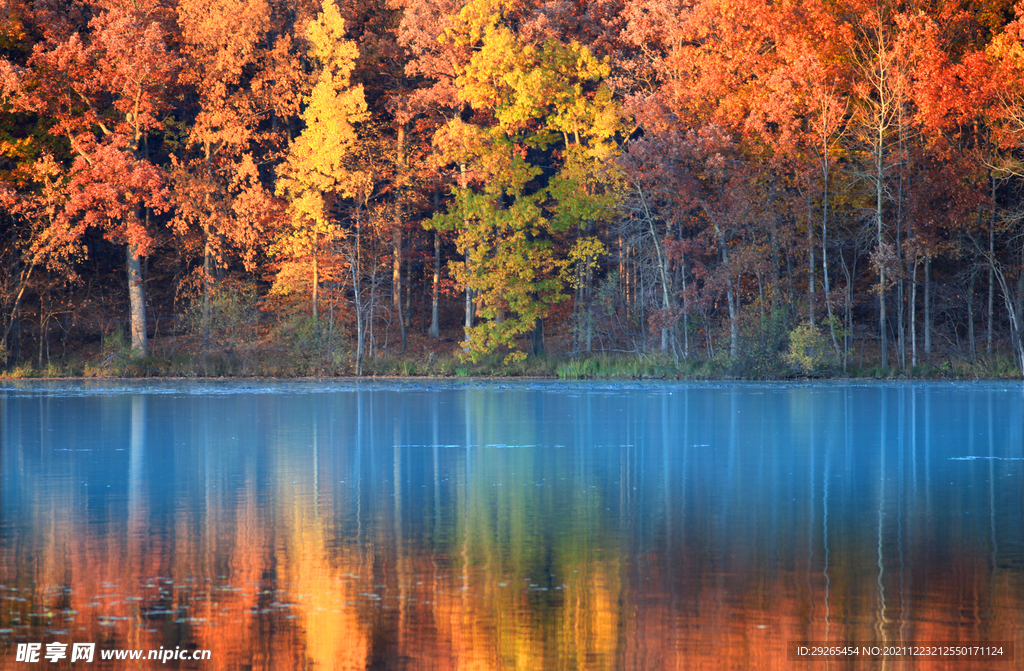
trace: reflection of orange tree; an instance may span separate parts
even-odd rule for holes
[[[724,527],[696,522],[714,518],[714,502],[705,498],[688,511],[685,541],[649,539],[645,554],[625,561],[619,548],[620,525],[606,511],[615,495],[627,520],[633,481],[617,495],[593,486],[572,451],[486,448],[497,435],[518,446],[541,441],[529,428],[504,426],[487,395],[466,395],[467,461],[455,461],[451,476],[452,514],[439,515],[428,542],[404,527],[410,511],[402,450],[394,450],[394,478],[363,503],[360,538],[346,537],[339,521],[353,517],[335,483],[353,476],[324,457],[315,431],[308,452],[285,446],[273,451],[268,470],[275,478],[270,491],[259,490],[256,460],[243,450],[208,453],[178,453],[178,465],[194,475],[179,493],[203,506],[175,508],[162,534],[159,501],[137,478],[150,457],[142,432],[148,408],[138,398],[112,397],[103,401],[105,416],[132,429],[124,434],[130,449],[127,517],[110,516],[103,526],[89,522],[90,503],[82,489],[21,488],[18,509],[33,511],[25,524],[42,533],[0,547],[0,584],[20,587],[29,602],[4,601],[0,629],[35,612],[36,634],[51,628],[69,629],[69,640],[143,649],[181,645],[213,650],[204,668],[362,669],[377,665],[427,669],[788,668],[786,641],[879,642],[882,631],[889,642],[1019,640],[1024,621],[1016,602],[1024,586],[1019,570],[1007,567],[1015,547],[959,550],[955,540],[968,536],[969,528],[908,527],[897,560],[890,526],[884,529],[883,575],[877,570],[874,529],[830,516],[828,593],[820,549],[809,555],[815,537],[796,537],[784,548],[771,528],[729,527],[743,542],[725,543]],[[187,431],[202,445],[211,421],[197,411]],[[531,408],[511,398],[506,416],[522,416]],[[908,570],[926,564],[945,567],[941,575]],[[963,514],[975,504],[966,498],[947,503]],[[565,473],[574,473],[570,487],[548,487]],[[227,472],[241,478],[237,488],[224,487]],[[244,416],[221,404],[216,416]],[[249,428],[240,424],[230,432],[241,439]],[[266,404],[264,415],[291,406]],[[728,545],[735,552],[725,558],[715,553]],[[41,454],[53,449],[44,434]]]
[[[270,554],[274,538],[272,526],[258,507],[254,478],[249,476],[235,506],[215,493],[203,519],[191,522],[182,514],[175,535],[174,576],[195,576],[212,588],[201,600],[188,604],[191,618],[189,629],[198,649],[211,649],[213,668],[235,669],[241,660],[238,655],[250,656],[253,668],[290,664],[296,661],[295,651],[301,649],[299,638],[289,642],[266,640],[261,629],[266,616],[258,614],[275,598],[264,590],[263,577],[271,565]],[[222,533],[202,532],[201,528],[208,530],[219,529]],[[279,636],[295,636],[291,631]]]

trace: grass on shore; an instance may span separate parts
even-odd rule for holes
[[[408,353],[364,359],[363,377],[527,377],[572,380],[601,379],[841,379],[1021,379],[1021,374],[1012,357],[1006,354],[979,355],[971,358],[950,358],[923,363],[905,370],[895,367],[882,368],[876,364],[848,368],[845,373],[837,367],[826,367],[809,374],[779,361],[771,367],[748,368],[743,361],[732,361],[727,357],[681,361],[677,366],[669,356],[603,353],[574,358],[554,355],[533,356],[505,365],[503,355],[494,354],[475,363],[461,361],[456,354],[439,355],[433,352]],[[91,357],[71,357],[39,367],[23,362],[0,372],[0,379],[67,378],[146,378],[175,377],[182,378],[237,377],[346,377],[355,375],[352,357],[336,353],[330,357],[296,356],[288,352],[251,349],[229,349],[208,354],[178,353],[168,355],[134,356],[124,347],[108,348]]]

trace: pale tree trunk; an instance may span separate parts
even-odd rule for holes
[[[40,334],[38,339],[37,356],[37,368],[43,368],[44,353],[48,361],[48,327],[50,304],[49,289],[43,291],[39,298],[40,305],[39,312],[39,330]],[[49,271],[46,275],[49,276]],[[49,280],[46,284],[49,285]]]
[[[400,222],[394,228],[392,239],[393,251],[392,278],[392,299],[394,314],[398,319],[400,330],[402,352],[406,352],[407,344],[402,302],[402,254],[403,238]]]
[[[440,237],[439,232],[434,230],[434,268],[432,282],[431,317],[431,323],[428,334],[432,338],[439,338],[439,300],[440,262],[441,257],[440,250]],[[440,200],[439,191],[435,185],[433,197],[435,212],[440,210]]]
[[[365,318],[363,312],[362,295],[359,277],[360,253],[360,213],[359,206],[357,203],[356,208],[355,235],[355,243],[350,263],[353,285],[353,292],[355,307],[356,319],[357,341],[355,371],[356,376],[361,376],[365,344]]]
[[[203,226],[204,238],[203,316],[202,330],[203,334],[203,354],[209,354],[211,335],[211,295],[212,273],[212,248],[211,240],[213,223],[212,218],[213,209],[210,195],[208,191],[205,197],[206,203],[206,214],[211,219]],[[205,155],[205,166],[208,180],[212,183],[213,177],[211,161],[212,155],[212,147],[207,141],[204,145]]]
[[[989,259],[990,266],[993,270],[995,279],[999,286],[1004,298],[1004,303],[1009,321],[1011,346],[1017,367],[1024,373],[1024,272],[1020,272],[1024,265],[1024,245],[1022,243],[1015,285],[1012,277],[1008,277],[1003,268],[995,261],[994,257]]]
[[[318,305],[319,299],[318,295],[319,281],[319,266],[318,262],[319,248],[318,233],[314,232],[314,240],[312,258],[313,273],[312,278],[312,315],[314,327],[318,326],[318,318],[319,314]]]
[[[735,296],[732,278],[729,276],[727,283],[727,303],[729,312],[730,324],[730,356],[734,358],[738,355],[738,310],[735,300]]]
[[[468,344],[470,330],[473,328],[474,316],[474,298],[472,289],[467,282],[465,290],[465,315],[464,326],[466,337],[466,346],[462,347],[464,354],[470,351]],[[460,175],[460,184],[462,189],[467,189],[466,167],[465,163],[459,163]],[[467,277],[471,271],[471,257],[470,250],[467,248],[464,253],[465,257],[465,262]],[[469,229],[469,223],[465,222],[466,231]]]
[[[204,262],[203,269],[204,273],[203,282],[203,321],[202,325],[203,337],[203,345],[204,355],[209,353],[211,337],[211,312],[212,256],[209,235],[209,230],[207,226],[206,235],[206,239],[204,249]]]
[[[821,242],[822,260],[822,276],[824,296],[831,339],[837,359],[842,357],[836,335],[836,325],[831,298],[830,276],[828,258],[828,233],[830,196],[831,150],[834,145],[839,142],[846,113],[849,105],[848,101],[843,102],[828,92],[821,97],[819,137],[820,143],[820,164],[822,180],[822,212],[821,216],[822,230]],[[843,108],[842,114],[834,114],[841,103]]]
[[[864,16],[864,25],[869,37],[854,48],[853,55],[859,76],[867,85],[859,96],[859,108],[851,122],[865,155],[871,157],[869,165],[864,166],[863,177],[871,186],[874,192],[874,216],[876,227],[876,242],[880,255],[886,242],[883,217],[888,193],[889,174],[893,166],[891,158],[894,131],[903,131],[899,126],[903,120],[902,107],[907,99],[899,72],[905,61],[890,33],[893,29],[891,18],[884,14],[884,9],[878,8]],[[878,266],[878,329],[881,368],[889,368],[888,324],[885,262]]]
[[[1013,326],[1011,334],[1011,345],[1016,350],[1018,366],[1023,374],[1024,372],[1024,271],[1024,246],[1022,244],[1017,275],[1016,290],[1016,298],[1013,313]]]
[[[126,249],[130,316],[131,346],[134,353],[139,356],[148,356],[148,348],[145,295],[140,259],[136,247],[128,242]],[[139,108],[142,88],[138,86],[135,98],[134,123],[134,140],[132,144],[132,154],[137,155],[141,145],[142,133],[142,128],[139,122]],[[148,225],[148,209],[144,215]]]
[[[815,256],[815,246],[813,232],[813,227],[810,212],[808,212],[808,216],[807,225],[808,229],[807,234],[807,240],[809,256],[809,264],[808,268],[809,276],[809,324],[812,328],[815,324],[815,316],[814,312],[815,302],[816,281],[815,268],[816,263]]]
[[[904,218],[903,205],[904,192],[905,144],[906,127],[905,116],[905,107],[901,100],[897,100],[896,109],[896,116],[898,140],[898,177],[896,189],[896,224],[895,228],[896,244],[896,256],[898,260],[903,259]],[[907,326],[906,321],[906,292],[905,279],[902,272],[898,280],[898,306],[899,362],[901,369],[906,370],[906,352],[907,348],[906,337]],[[911,237],[910,225],[907,224],[906,239]]]
[[[434,231],[434,266],[432,282],[431,315],[431,322],[428,334],[431,338],[439,338],[439,291],[440,269],[440,236],[438,231]]]
[[[412,284],[413,284],[411,263],[403,263],[404,268],[403,273],[403,286],[405,287],[404,296],[404,324],[406,329],[412,329]]]
[[[843,365],[844,373],[846,373],[850,356],[850,352],[854,344],[852,324],[852,297],[853,285],[852,278],[856,272],[856,263],[855,259],[852,269],[847,262],[845,257],[840,249],[839,254],[840,267],[842,271],[845,285],[844,292],[844,319],[846,324],[850,326],[847,330],[843,340]]]
[[[637,191],[640,198],[649,227],[657,257],[659,273],[662,287],[662,305],[667,314],[671,308],[670,285],[670,277],[667,266],[668,260],[662,249],[661,242],[654,227],[654,219],[648,207],[643,191],[638,187]],[[661,336],[660,349],[662,353],[666,353],[671,343],[674,362],[678,367],[679,361],[678,352],[673,337],[670,344],[670,329],[666,327],[661,327]]]
[[[840,358],[840,351],[835,332],[835,321],[832,308],[827,243],[828,221],[828,203],[829,193],[828,189],[829,169],[827,158],[824,163],[824,174],[822,224],[822,265],[824,289],[824,298],[827,310],[831,338],[836,356]]]
[[[473,290],[467,285],[465,293],[465,317],[464,326],[466,330],[468,339],[468,331],[473,327],[474,321],[474,309]],[[465,262],[468,274],[471,270],[471,260],[469,252],[465,253]],[[468,347],[464,349],[468,352]]]
[[[880,364],[882,368],[888,368],[888,346],[886,316],[886,277],[884,264],[880,264],[878,289],[879,295],[879,321],[880,343]],[[882,211],[883,190],[880,178],[876,196],[877,241],[880,247],[884,242],[883,234]]]
[[[399,187],[397,195],[398,203],[398,219],[394,225],[392,239],[393,253],[392,276],[392,300],[394,313],[398,318],[400,329],[402,352],[407,350],[407,342],[404,317],[402,309],[402,278],[401,274],[403,257],[403,221],[404,211],[402,200],[403,196],[401,187],[404,177],[405,145],[405,125],[401,124],[398,128],[397,147],[397,168],[399,172]]]
[[[572,351],[573,357],[577,357],[580,351],[581,331],[584,327],[583,319],[582,304],[583,296],[581,288],[582,280],[582,271],[577,263],[575,274],[574,292],[573,301],[573,316],[574,326],[573,330]],[[580,236],[577,235],[577,241]]]
[[[689,351],[688,314],[689,308],[688,301],[685,260],[685,256],[680,255],[680,271],[681,285],[683,300],[682,324],[683,338],[683,359],[689,360]]]
[[[140,258],[136,252],[136,247],[131,244],[126,244],[126,254],[128,281],[131,346],[133,353],[138,356],[148,356],[148,346],[146,328],[146,310],[144,288],[141,267]]]
[[[723,268],[725,268],[727,280],[727,305],[729,313],[730,327],[730,356],[734,358],[738,355],[738,307],[736,304],[734,286],[732,277],[728,270],[729,263],[728,250],[725,239],[725,235],[716,224],[715,227],[719,237],[720,250]]]

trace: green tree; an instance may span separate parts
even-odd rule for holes
[[[603,166],[615,151],[612,139],[619,125],[618,106],[602,80],[610,74],[609,64],[575,41],[566,43],[550,38],[538,43],[517,35],[505,17],[505,3],[489,0],[468,3],[441,39],[476,46],[468,63],[457,70],[456,86],[468,112],[440,129],[433,140],[443,163],[459,165],[461,182],[447,211],[435,217],[427,226],[457,231],[456,243],[466,256],[464,261],[450,263],[455,278],[475,293],[481,323],[467,327],[466,354],[471,360],[503,347],[512,350],[505,360],[521,359],[526,354],[516,349],[516,338],[533,331],[535,352],[541,349],[541,324],[553,305],[566,298],[559,272],[564,265],[554,244],[574,223],[598,217],[614,200],[609,190],[600,196]]]

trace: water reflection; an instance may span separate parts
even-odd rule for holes
[[[789,668],[787,641],[877,643],[1013,641],[1024,652],[1024,394],[1020,385],[607,385],[557,384],[341,385],[178,385],[135,386],[27,385],[1,390],[0,667],[12,666],[17,642],[96,642],[98,648],[209,648],[211,661],[181,663],[180,669],[596,669]],[[125,663],[97,661],[97,668],[123,668]],[[921,662],[901,668],[946,668]],[[847,668],[821,661],[811,668]]]

